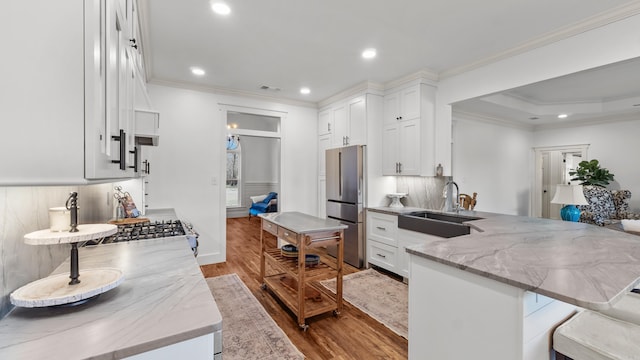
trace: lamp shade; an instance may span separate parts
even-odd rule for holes
[[[574,205],[588,205],[588,202],[584,196],[583,189],[582,185],[569,185],[557,184],[556,187],[556,191],[551,203],[557,204]]]

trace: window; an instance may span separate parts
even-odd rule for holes
[[[241,149],[239,136],[235,135],[228,135],[227,140],[227,147],[226,182],[226,207],[237,207],[241,206],[241,193],[240,189],[241,179]]]

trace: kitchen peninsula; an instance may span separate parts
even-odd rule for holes
[[[640,281],[640,237],[587,224],[535,218],[466,211],[460,213],[483,218],[471,222],[482,232],[446,239],[425,236],[423,244],[411,246],[406,250],[410,255],[409,306],[409,358],[492,359],[552,359],[550,352],[550,336],[557,325],[573,313],[576,306],[596,310],[607,309]]]
[[[84,304],[68,307],[16,308],[0,322],[0,359],[74,359],[79,358],[106,359],[125,358],[138,359],[169,358],[214,359],[214,338],[221,339],[222,319],[219,311],[190,248],[186,238],[174,237],[169,238],[116,243],[80,249],[80,281],[84,269],[103,267],[119,268],[124,274],[125,280],[117,287]],[[55,269],[54,274],[69,272],[68,260]]]

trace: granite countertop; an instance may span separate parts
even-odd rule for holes
[[[72,307],[16,308],[0,321],[0,359],[74,359],[78,358],[109,359],[121,358],[144,352],[214,332],[222,328],[222,318],[186,239],[166,238],[146,241],[127,242],[80,248],[79,253],[81,282],[83,269],[103,267],[113,267],[123,271],[125,280],[119,286],[82,305]],[[69,272],[68,260],[55,269],[54,274]]]
[[[607,309],[640,282],[640,237],[622,232],[582,223],[471,211],[460,211],[461,215],[478,216],[484,219],[469,222],[482,231],[448,239],[425,236],[425,243],[406,248],[409,253],[452,266],[505,283],[585,308],[596,310]]]
[[[281,226],[299,234],[306,234],[310,233],[345,229],[348,227],[342,224],[338,221],[333,219],[324,219],[298,212],[284,212],[280,213],[265,213],[259,214],[259,216],[279,226]]]

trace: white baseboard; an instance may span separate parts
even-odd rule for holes
[[[205,265],[225,262],[226,260],[226,254],[223,254],[219,252],[214,253],[200,254],[196,257],[197,261],[200,266]]]

